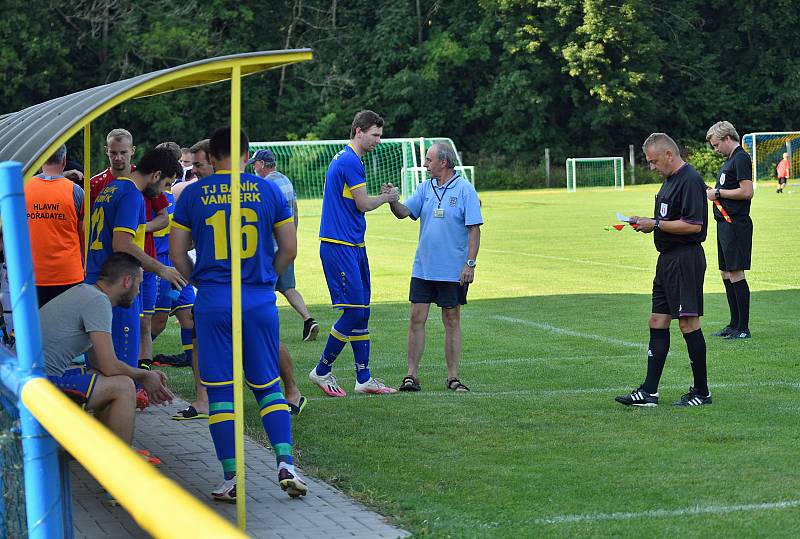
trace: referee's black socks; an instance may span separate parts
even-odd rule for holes
[[[723,279],[723,282],[725,289],[731,317],[728,326],[733,329],[739,329],[739,310],[737,301],[737,297],[733,283],[727,279]]]
[[[670,336],[669,329],[656,329],[650,328],[650,338],[648,350],[648,358],[647,373],[645,381],[642,387],[646,391],[651,394],[657,393],[659,383],[663,370],[670,345]]]
[[[692,332],[683,334],[684,339],[686,343],[692,371],[694,379],[694,387],[697,392],[704,396],[709,394],[707,379],[706,344],[702,329],[698,329]]]
[[[743,332],[749,332],[749,319],[750,297],[750,288],[745,278],[741,280],[730,284],[731,285],[735,293],[738,315],[738,325],[732,327]]]

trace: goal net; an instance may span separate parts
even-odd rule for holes
[[[424,163],[424,155],[428,148],[435,143],[443,143],[452,147],[459,159],[458,166],[463,167],[457,149],[451,139],[441,137],[393,138],[383,139],[376,149],[362,157],[365,169],[367,184],[367,192],[372,195],[379,194],[382,183],[391,183],[402,188],[403,198],[409,196],[418,183],[425,179],[420,169]],[[263,149],[272,150],[276,156],[277,168],[292,181],[298,198],[322,198],[326,172],[332,159],[342,148],[348,144],[350,140],[323,140],[312,141],[251,142],[250,147],[251,154]],[[470,179],[474,183],[474,167],[466,167],[470,169]]]
[[[403,199],[408,198],[421,183],[430,179],[427,169],[418,165],[417,167],[408,167],[403,170],[402,191],[402,195]],[[459,165],[454,168],[463,178],[467,180],[475,187],[474,170],[474,166],[465,166]]]
[[[766,132],[762,133],[747,133],[742,140],[742,146],[750,154],[753,166],[753,181],[775,179],[777,178],[776,167],[783,157],[783,153],[787,153],[791,163],[790,172],[790,178],[798,178],[798,166],[800,166],[800,132]]]
[[[577,188],[610,187],[620,190],[624,189],[624,162],[622,157],[597,157],[593,158],[568,158],[566,162],[567,187],[568,191],[574,192]]]

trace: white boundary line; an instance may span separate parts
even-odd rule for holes
[[[500,315],[491,315],[490,319],[520,324],[552,332],[558,334],[593,340],[610,344],[618,345],[641,350],[646,350],[647,346],[641,343],[636,343],[612,338],[594,334],[580,332],[569,329],[560,328],[547,323],[537,322]]]
[[[473,391],[456,395],[449,391],[425,391],[409,394],[422,398],[487,398],[527,396],[553,396],[599,394],[606,394],[610,396],[622,392],[629,392],[633,385],[625,386],[589,388],[570,388],[549,390],[537,388],[516,390],[487,392]],[[726,389],[761,387],[786,387],[800,391],[800,383],[784,381],[764,381],[760,382],[726,383],[710,384],[712,392],[719,389]],[[317,396],[319,397],[307,397],[309,401],[344,402],[348,399]],[[686,390],[687,384],[672,384],[670,385],[661,385],[659,389],[674,390]],[[357,398],[369,398],[369,396],[357,396]]]
[[[695,506],[672,510],[659,509],[636,512],[626,512],[583,514],[562,515],[538,519],[533,522],[539,524],[563,524],[619,520],[632,520],[644,518],[659,518],[680,517],[707,514],[725,514],[734,512],[788,509],[800,507],[800,499],[776,502],[733,505],[717,505]]]

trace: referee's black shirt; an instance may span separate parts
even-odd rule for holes
[[[725,190],[736,189],[740,187],[740,181],[745,180],[752,180],[752,162],[750,157],[742,147],[738,146],[724,163],[722,167],[715,186],[716,189]],[[722,197],[720,202],[733,222],[738,217],[749,216],[751,200],[735,200]],[[714,206],[713,213],[716,221],[725,221],[724,217],[720,212],[716,206]]]
[[[706,238],[708,221],[706,187],[699,174],[690,164],[687,163],[665,180],[656,196],[654,214],[655,218],[664,221],[672,221],[681,220],[690,224],[701,225],[701,230],[697,233],[685,235],[671,234],[658,229],[654,229],[654,242],[656,249],[660,252],[665,252],[682,245],[701,244]]]

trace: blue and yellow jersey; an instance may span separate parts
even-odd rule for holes
[[[334,156],[327,171],[323,195],[322,211],[320,227],[320,241],[363,247],[366,224],[364,213],[358,210],[352,195],[352,190],[366,185],[365,169],[361,160],[350,144]]]
[[[230,224],[230,171],[219,171],[186,187],[177,202],[173,216],[172,227],[191,232],[197,255],[195,266],[191,277],[198,287],[205,285],[231,285]],[[248,174],[241,174],[241,225],[242,241],[241,252],[242,262],[241,283],[247,285],[274,285],[276,278],[273,266],[274,253],[273,230],[292,222],[292,213],[283,194],[273,182]]]
[[[157,256],[163,256],[168,254],[169,250],[169,235],[173,216],[175,208],[174,197],[171,191],[169,189],[163,193],[168,202],[167,209],[170,223],[166,227],[153,233],[154,244]]]
[[[144,249],[146,219],[144,198],[132,179],[119,177],[101,190],[92,207],[89,246],[86,267],[86,277],[85,282],[92,284],[96,282],[102,266],[105,261],[113,252],[113,232],[120,231],[129,233],[134,237],[134,242],[139,248]]]

